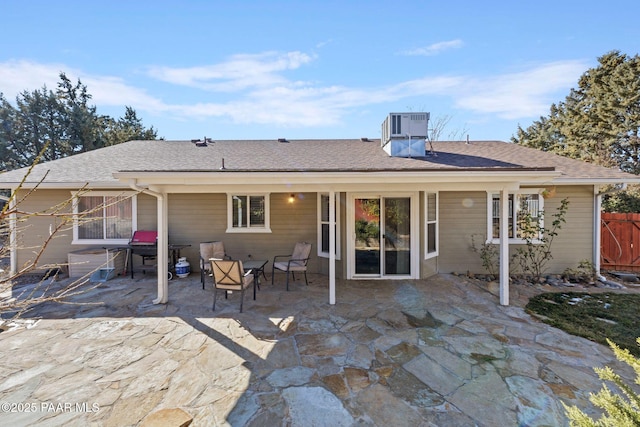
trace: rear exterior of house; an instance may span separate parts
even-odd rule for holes
[[[400,135],[401,120],[392,114],[383,126],[383,140],[333,140],[213,141],[201,144],[190,141],[133,141],[37,165],[22,185],[25,169],[0,174],[0,187],[14,190],[21,212],[46,212],[54,206],[61,212],[76,215],[73,224],[55,233],[37,264],[43,267],[67,264],[70,251],[126,246],[134,230],[157,230],[160,249],[168,244],[189,245],[180,252],[197,272],[200,242],[221,240],[231,258],[272,260],[275,255],[289,254],[296,242],[305,241],[314,244],[308,271],[328,275],[333,292],[336,279],[419,279],[441,272],[486,273],[479,255],[472,250],[472,244],[495,243],[500,249],[501,289],[507,296],[509,257],[524,242],[518,230],[521,212],[527,212],[538,222],[543,211],[548,219],[566,198],[570,203],[565,222],[553,244],[553,259],[547,264],[548,273],[559,273],[585,260],[599,265],[599,195],[606,186],[638,182],[635,176],[511,144],[495,141],[443,142],[428,143],[419,132],[420,127],[407,127],[414,135]],[[12,269],[18,270],[33,259],[37,249],[62,222],[61,216],[43,215],[20,222],[24,215],[12,213]],[[167,302],[166,266],[158,268],[159,302]],[[423,121],[424,116],[407,113],[407,117]],[[385,135],[385,127],[397,136],[395,140]],[[90,222],[83,213],[100,206],[90,214]],[[160,260],[169,252],[158,250]]]
[[[392,278],[397,276],[423,278],[439,272],[485,273],[480,256],[471,249],[473,243],[482,244],[486,239],[489,216],[487,191],[440,191],[436,188],[430,191],[419,190],[403,192],[385,191],[359,193],[337,192],[337,251],[336,274],[338,278]],[[180,252],[191,264],[193,272],[197,271],[199,241],[223,240],[227,253],[235,259],[272,259],[274,255],[290,253],[294,243],[300,241],[312,242],[313,248],[309,272],[328,274],[327,229],[327,193],[302,192],[294,194],[294,201],[290,202],[291,193],[270,193],[270,232],[239,233],[227,230],[227,193],[205,193],[169,194],[169,243],[192,245]],[[553,213],[565,197],[571,200],[567,220],[554,243],[554,257],[549,264],[549,272],[560,273],[567,268],[575,268],[581,260],[591,260],[593,253],[593,186],[567,186],[558,188],[554,197],[545,200],[545,211]],[[372,201],[377,208],[379,202],[404,202],[406,218],[401,218],[416,229],[403,229],[402,247],[378,236],[369,237],[366,245],[354,237],[356,233],[356,204],[363,200]],[[108,241],[89,244],[73,239],[73,229],[59,232],[47,247],[40,261],[41,265],[63,265],[67,263],[69,252],[87,249],[119,246]],[[34,249],[43,243],[55,221],[51,217],[33,218],[29,228],[18,235],[17,265],[24,265],[34,256]],[[32,212],[45,210],[72,196],[69,190],[37,190],[21,208]],[[155,197],[138,193],[135,197],[138,230],[155,230],[157,218]],[[122,189],[100,190],[120,194]],[[369,260],[359,254],[371,252]],[[135,268],[141,260],[134,256]],[[518,248],[515,244],[510,246],[511,252]],[[373,220],[377,226],[378,217]]]

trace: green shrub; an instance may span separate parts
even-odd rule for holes
[[[482,244],[477,244],[476,239],[476,235],[471,235],[471,250],[476,253],[478,253],[482,261],[483,266],[489,275],[494,279],[498,277],[499,257],[499,245],[488,243],[486,238],[482,239]]]
[[[585,283],[594,283],[596,276],[596,271],[594,266],[592,262],[588,260],[581,260],[576,268],[566,268],[562,274],[562,277],[574,282]]]
[[[522,274],[530,275],[538,282],[546,271],[546,265],[553,257],[551,250],[552,243],[562,226],[566,221],[566,216],[569,204],[569,200],[566,198],[561,200],[560,205],[552,216],[552,220],[550,226],[544,226],[545,211],[538,212],[538,217],[536,220],[527,209],[522,209],[519,219],[519,227],[521,231],[521,235],[525,243],[517,248],[515,253],[512,257],[512,262],[518,266]]]

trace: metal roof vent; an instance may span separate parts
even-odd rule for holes
[[[283,143],[288,143],[289,141],[285,138],[278,138],[278,140],[276,141]]]
[[[211,138],[207,138],[206,135],[203,140],[199,139],[192,139],[191,142],[195,144],[196,147],[207,147],[209,143],[214,143],[214,142]]]
[[[370,142],[370,139],[367,137],[362,137],[359,139],[363,142]]]

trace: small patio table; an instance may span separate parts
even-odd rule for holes
[[[261,274],[265,276],[264,269],[269,260],[256,260],[250,259],[252,260],[243,261],[243,266],[245,270],[252,270],[254,277],[253,296],[255,301],[256,297],[256,286],[259,290],[260,287],[259,280]]]

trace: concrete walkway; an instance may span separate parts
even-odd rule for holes
[[[559,426],[568,425],[561,402],[575,404],[593,414],[587,395],[602,386],[591,367],[609,365],[633,379],[633,372],[617,362],[608,348],[564,333],[530,317],[519,306],[499,307],[498,298],[470,280],[446,275],[419,281],[378,281],[338,282],[336,305],[329,305],[326,277],[310,275],[310,286],[295,282],[287,293],[283,284],[263,283],[256,300],[245,294],[245,311],[239,314],[239,294],[218,298],[218,309],[212,313],[212,284],[204,291],[194,273],[189,278],[170,281],[170,304],[152,305],[157,285],[154,277],[115,278],[74,299],[85,305],[49,304],[38,307],[12,329],[0,333],[0,425],[119,426],[140,425],[148,415],[163,409],[179,408],[193,418],[193,426]]]

